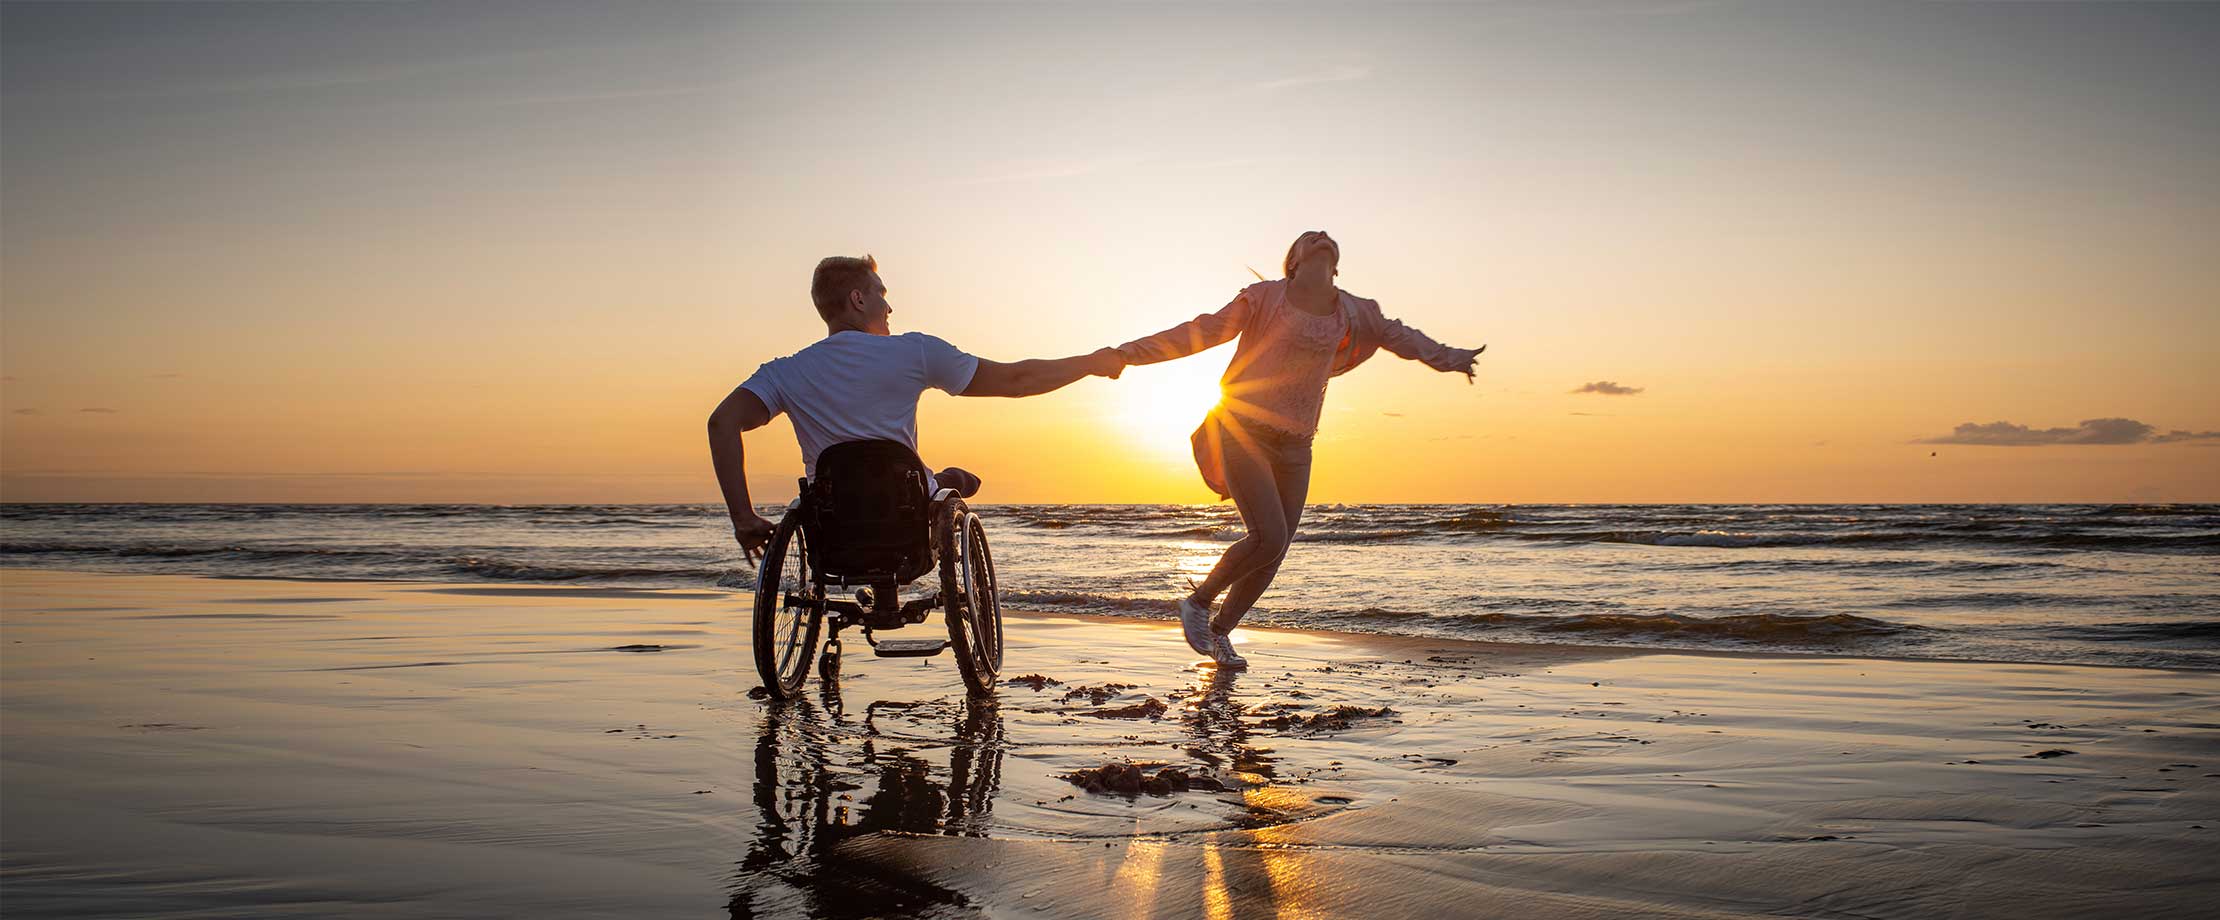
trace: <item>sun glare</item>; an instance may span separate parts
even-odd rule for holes
[[[1219,398],[1218,380],[1226,365],[1213,354],[1160,364],[1128,368],[1116,386],[1122,402],[1116,418],[1134,447],[1145,449],[1153,455],[1184,461],[1192,456],[1188,437]]]

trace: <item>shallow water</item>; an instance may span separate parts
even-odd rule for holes
[[[1519,641],[2220,668],[2220,505],[1323,505],[1311,507],[1278,580],[1251,622],[1342,630]],[[735,588],[752,582],[718,505],[486,506],[0,505],[0,564],[118,571],[648,588]],[[1167,618],[1186,579],[1200,576],[1242,531],[1230,505],[983,505],[1009,604],[1026,608]]]
[[[969,700],[947,659],[877,659],[852,646],[838,685],[816,681],[789,703],[754,699],[743,605],[722,592],[107,575],[16,569],[0,598],[0,854],[8,917],[875,916],[1772,916],[1983,917],[2188,916],[2213,899],[2209,838],[2220,759],[2212,679],[2204,672],[1822,658],[1626,654],[1598,647],[1458,643],[1260,629],[1237,634],[1257,666],[1234,672],[1194,663],[1172,626],[1040,615],[1013,616],[1005,678],[994,697]],[[1071,774],[1126,763],[1173,767],[1223,788],[1117,794],[1074,786]]]

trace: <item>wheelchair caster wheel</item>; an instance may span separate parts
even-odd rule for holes
[[[820,679],[828,684],[837,682],[841,664],[840,655],[841,650],[839,641],[835,639],[827,642],[821,653],[818,665]]]

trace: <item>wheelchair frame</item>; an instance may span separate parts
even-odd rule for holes
[[[925,557],[903,552],[894,566],[874,565],[851,571],[827,572],[820,561],[839,554],[813,544],[834,527],[823,520],[835,503],[822,497],[826,490],[805,478],[767,545],[758,570],[754,609],[755,659],[763,687],[777,699],[799,696],[821,630],[831,627],[817,661],[819,676],[829,686],[837,684],[841,652],[840,631],[858,626],[879,657],[931,657],[953,646],[961,675],[971,695],[992,694],[1002,660],[1002,629],[997,580],[983,524],[953,489],[937,489],[927,501]],[[879,639],[874,633],[922,623],[936,607],[943,611],[948,639]],[[936,570],[940,576],[937,590],[907,601],[900,599],[900,588]],[[908,449],[890,442],[851,442],[880,445],[881,453]],[[853,591],[853,600],[835,597],[833,590]]]

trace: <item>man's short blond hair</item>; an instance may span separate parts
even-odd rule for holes
[[[868,254],[862,257],[833,256],[822,259],[814,269],[811,287],[811,297],[814,305],[822,318],[829,320],[847,305],[849,292],[860,290],[869,292],[872,277],[877,271],[876,259]]]

